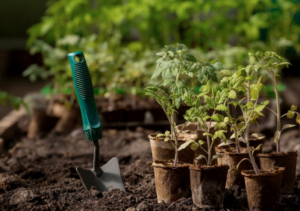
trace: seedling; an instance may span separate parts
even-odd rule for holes
[[[255,54],[251,53],[249,53],[250,61],[251,64],[246,67],[246,70],[250,71],[254,69],[256,72],[259,68],[260,69],[267,71],[267,72],[271,78],[274,86],[274,90],[276,97],[276,104],[277,110],[275,111],[267,107],[266,108],[276,115],[277,121],[277,129],[274,135],[274,141],[276,144],[276,151],[280,153],[280,139],[282,131],[289,128],[296,126],[296,125],[291,124],[281,125],[281,118],[285,117],[290,118],[294,118],[295,114],[297,115],[296,120],[296,122],[300,124],[300,116],[298,112],[296,111],[298,106],[292,105],[290,110],[285,114],[281,115],[281,111],[279,99],[279,93],[278,93],[276,77],[280,77],[280,75],[276,74],[276,70],[280,67],[285,66],[287,67],[291,64],[275,52],[272,52],[268,51],[263,53],[261,52],[256,52]]]

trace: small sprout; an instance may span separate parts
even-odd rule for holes
[[[166,137],[169,136],[170,132],[171,131],[165,131],[165,135]]]
[[[169,141],[169,137],[167,137],[163,140],[166,142]]]

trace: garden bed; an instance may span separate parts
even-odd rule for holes
[[[130,211],[139,210],[202,210],[194,205],[190,193],[187,199],[182,199],[172,204],[157,203],[155,188],[150,146],[147,135],[156,131],[137,128],[136,131],[116,130],[104,130],[104,137],[100,142],[100,161],[102,165],[114,156],[118,157],[125,186],[126,192],[115,190],[108,192],[101,193],[93,189],[89,191],[85,190],[75,170],[75,167],[91,168],[92,164],[93,143],[87,141],[81,129],[75,130],[68,135],[59,135],[52,133],[43,138],[32,140],[34,139],[21,138],[16,145],[7,151],[3,152],[0,162],[0,210],[126,210]],[[245,190],[235,187],[226,191],[224,202],[224,206],[225,210],[248,210],[246,194]],[[280,200],[280,205],[279,210],[300,210],[300,175],[298,175],[295,185],[295,189],[294,194],[282,194]]]

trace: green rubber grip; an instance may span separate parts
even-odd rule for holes
[[[94,97],[93,87],[90,75],[84,55],[81,51],[76,51],[78,52],[73,52],[68,54],[68,58],[71,66],[73,78],[74,85],[80,107],[82,117],[83,125],[83,129],[88,140],[90,141],[97,140],[102,138],[102,128],[100,119],[98,114]]]

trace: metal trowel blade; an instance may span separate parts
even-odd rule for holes
[[[80,177],[84,185],[87,190],[90,190],[93,185],[97,190],[102,192],[105,191],[110,191],[113,189],[118,189],[124,191],[125,191],[120,171],[118,159],[114,156],[112,159],[100,168],[101,170],[101,174],[99,177],[91,170],[87,170],[77,166],[76,170]]]

